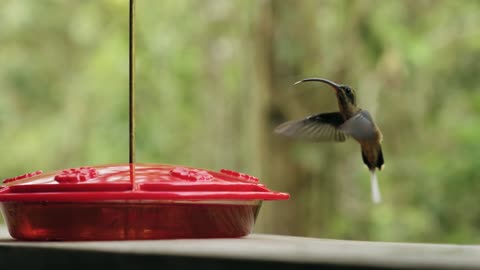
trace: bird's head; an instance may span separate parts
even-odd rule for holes
[[[297,84],[305,82],[321,82],[329,85],[333,88],[335,92],[340,105],[343,106],[356,106],[356,97],[355,90],[352,88],[346,85],[342,85],[338,84],[326,79],[318,78],[308,78],[297,82],[294,84]]]

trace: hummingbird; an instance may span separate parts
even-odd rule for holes
[[[381,146],[382,134],[368,111],[360,108],[357,106],[355,90],[347,85],[342,85],[323,78],[307,78],[295,83],[295,85],[305,82],[320,82],[329,85],[335,92],[338,103],[339,112],[328,112],[315,114],[302,119],[289,121],[281,124],[275,128],[274,132],[288,137],[316,142],[324,141],[339,142],[343,142],[350,137],[357,141],[361,147],[362,160],[371,172],[371,193],[373,202],[378,203],[381,201],[380,191],[376,174],[376,169],[381,170],[384,164],[384,160]]]

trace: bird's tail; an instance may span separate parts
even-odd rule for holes
[[[377,178],[375,170],[371,170],[371,191],[372,199],[374,203],[380,203],[381,201],[381,196]]]
[[[366,152],[364,148],[361,149],[362,157],[364,163],[371,171],[376,169],[374,168],[378,168],[378,170],[382,170],[384,163],[383,153],[382,150],[381,145],[377,145],[374,149],[368,152]]]

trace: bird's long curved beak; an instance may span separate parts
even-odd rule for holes
[[[301,80],[295,83],[295,85],[298,84],[305,82],[322,82],[329,85],[333,87],[335,91],[339,91],[341,86],[329,80],[321,78],[307,78],[302,80]]]

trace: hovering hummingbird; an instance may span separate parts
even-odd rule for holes
[[[321,113],[309,116],[303,119],[290,121],[284,123],[275,128],[275,132],[289,137],[314,141],[327,141],[344,142],[348,137],[352,137],[360,144],[362,157],[364,163],[369,169],[371,173],[371,178],[372,200],[376,203],[381,202],[381,197],[375,170],[377,169],[381,170],[384,162],[381,146],[382,134],[368,111],[362,109],[357,107],[356,100],[355,90],[347,85],[341,85],[325,79],[319,78],[309,78],[296,82],[295,84],[306,82],[321,82],[329,85],[334,89],[337,99],[339,108],[339,112],[333,112]]]

